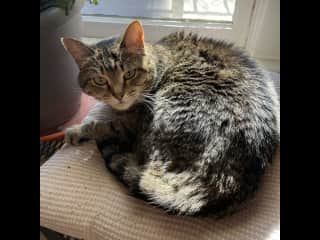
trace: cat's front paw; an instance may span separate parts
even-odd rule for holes
[[[80,145],[80,143],[84,140],[88,140],[89,138],[87,133],[84,129],[82,125],[76,125],[71,127],[67,129],[66,128],[65,137],[65,141],[67,144],[74,145]]]

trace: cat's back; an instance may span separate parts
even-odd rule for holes
[[[187,34],[184,32],[175,32],[161,39],[158,44],[162,45],[168,48],[176,59],[176,61],[189,61],[194,62],[196,61],[209,64],[211,66],[216,68],[216,70],[229,69],[237,70],[239,71],[247,69],[257,69],[256,63],[248,56],[246,52],[237,47],[232,43],[221,40],[210,38],[205,37],[201,37],[194,33]]]
[[[173,63],[167,70],[161,81],[164,86],[180,84],[183,95],[186,91],[197,95],[200,90],[203,94],[203,100],[214,99],[220,99],[225,102],[226,99],[231,102],[236,102],[241,104],[248,101],[256,102],[254,98],[261,95],[268,98],[270,87],[269,81],[265,73],[245,51],[227,42],[210,38],[204,38],[192,33],[186,34],[183,32],[175,32],[161,39],[157,44],[161,45],[171,53],[171,59]],[[176,94],[180,90],[175,88]]]
[[[218,130],[223,122],[228,122],[229,128],[238,130],[243,128],[250,136],[251,132],[247,131],[248,126],[254,128],[252,131],[258,131],[255,129],[271,129],[279,131],[279,103],[273,86],[271,81],[264,70],[256,64],[254,60],[250,58],[246,52],[236,47],[231,43],[226,42],[209,38],[203,38],[191,33],[187,35],[182,32],[176,32],[165,37],[157,43],[160,44],[171,51],[175,64],[172,65],[163,76],[162,81],[162,87],[158,94],[162,99],[170,100],[163,103],[159,102],[166,108],[171,105],[172,112],[176,113],[175,109],[183,109],[185,115],[196,116],[201,116],[201,121],[207,121],[206,129],[215,132]],[[176,119],[179,116],[171,116]]]

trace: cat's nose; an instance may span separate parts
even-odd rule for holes
[[[124,94],[125,93],[121,93],[119,94],[115,94],[114,97],[118,100],[120,101],[118,102],[122,102],[122,101]]]

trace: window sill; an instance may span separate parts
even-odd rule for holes
[[[235,24],[228,22],[213,22],[190,20],[178,20],[144,19],[139,19],[144,27],[145,35],[147,41],[156,41],[165,36],[173,32],[178,31],[193,32],[202,36],[213,37],[224,39],[235,42],[239,46],[244,46],[245,42],[245,35]],[[97,16],[82,15],[83,29],[83,36],[91,38],[102,38],[118,34],[123,31],[128,24],[133,20],[132,18]]]

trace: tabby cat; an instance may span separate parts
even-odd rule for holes
[[[211,210],[215,213],[220,214],[237,206],[250,196],[257,188],[260,176],[271,161],[273,154],[280,142],[279,115],[279,101],[273,86],[266,73],[243,51],[229,43],[182,32],[173,33],[153,44],[144,42],[144,31],[139,21],[132,21],[122,36],[102,41],[92,47],[72,38],[61,38],[65,49],[72,55],[80,70],[79,77],[79,84],[83,92],[96,98],[99,102],[82,124],[71,127],[66,132],[66,141],[73,145],[80,144],[82,139],[94,139],[101,143],[107,141],[125,146],[111,155],[108,161],[109,169],[113,172],[128,186],[131,191],[141,193],[148,201],[176,214],[193,215]],[[108,148],[100,150],[105,152]]]

